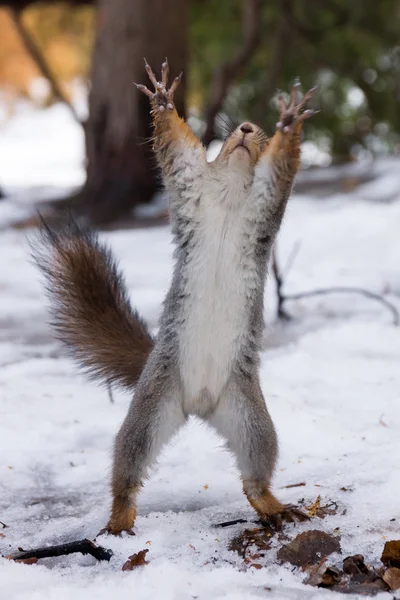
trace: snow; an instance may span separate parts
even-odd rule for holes
[[[280,459],[274,483],[275,492],[283,502],[314,501],[319,493],[324,504],[334,499],[339,505],[338,514],[308,523],[284,526],[289,540],[304,529],[340,530],[343,556],[362,552],[367,562],[377,566],[385,540],[399,539],[400,336],[389,312],[380,304],[358,295],[332,295],[296,301],[286,306],[295,319],[282,326],[273,321],[275,302],[272,283],[268,287],[266,310],[268,321],[262,363],[262,386],[280,438]],[[0,553],[6,555],[18,549],[94,537],[106,522],[110,500],[108,484],[113,439],[128,407],[129,395],[114,391],[115,403],[111,405],[106,391],[86,382],[55,341],[47,324],[46,303],[38,273],[30,260],[26,233],[8,229],[0,234],[0,519],[9,527],[0,530]],[[98,542],[115,552],[109,564],[79,554],[43,561],[31,566],[0,559],[0,600],[124,599],[244,599],[269,597],[275,599],[326,598],[332,593],[303,585],[303,572],[276,563],[277,538],[265,558],[265,569],[245,569],[241,557],[227,549],[230,540],[256,519],[243,495],[233,458],[223,449],[223,441],[201,423],[192,419],[160,457],[159,463],[140,496],[135,537],[99,536]],[[299,241],[299,251],[285,283],[288,294],[329,285],[361,286],[384,295],[400,309],[399,244],[400,192],[388,202],[386,192],[394,192],[393,180],[400,163],[388,162],[395,168],[381,168],[379,178],[346,194],[335,194],[324,200],[297,195],[292,198],[277,247],[282,267]],[[0,182],[12,189],[30,185],[62,186],[79,183],[80,156],[75,146],[80,135],[62,112],[24,115],[27,139],[37,139],[39,175],[32,164],[19,176],[18,152],[24,161],[31,157],[20,123],[10,123],[1,145]],[[154,330],[172,271],[172,244],[168,228],[114,232],[103,236],[112,246],[124,269],[133,301]],[[129,572],[120,571],[129,555],[148,547],[148,566]],[[56,129],[72,147],[52,151]],[[250,523],[220,529],[212,527],[219,522],[244,518]],[[284,489],[287,485],[305,481],[306,487]],[[19,202],[6,202],[10,215]],[[59,177],[65,160],[65,177]]]

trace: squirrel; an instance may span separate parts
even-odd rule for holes
[[[186,422],[190,414],[200,417],[221,435],[236,458],[244,493],[262,521],[276,523],[306,516],[294,506],[282,504],[271,492],[271,480],[277,460],[277,435],[262,393],[259,377],[259,356],[264,325],[263,317],[264,291],[268,260],[281,223],[299,164],[302,124],[317,111],[304,109],[316,87],[300,98],[298,80],[292,87],[289,102],[279,96],[280,119],[271,139],[256,125],[245,121],[230,134],[214,162],[207,162],[205,149],[186,122],[178,116],[174,104],[174,94],[183,73],[168,87],[169,66],[167,60],[163,63],[159,82],[145,60],[145,68],[155,91],[137,83],[137,89],[149,97],[154,128],[154,149],[169,199],[169,211],[175,247],[172,283],[164,302],[158,334],[154,340],[145,323],[130,305],[124,281],[110,250],[99,241],[95,233],[81,229],[75,224],[54,231],[44,225],[35,258],[45,277],[56,331],[81,366],[94,378],[121,385],[135,392],[127,415],[115,439],[112,479],[112,510],[105,531],[115,534],[132,531],[136,516],[136,500],[149,468],[156,460],[162,448]]]

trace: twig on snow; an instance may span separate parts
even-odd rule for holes
[[[393,324],[398,327],[400,323],[400,315],[395,305],[390,302],[381,295],[359,287],[349,286],[334,286],[326,288],[320,288],[299,293],[287,294],[283,293],[284,279],[292,267],[299,250],[301,244],[297,243],[293,249],[285,268],[283,271],[280,270],[277,258],[276,245],[273,250],[272,261],[272,269],[276,282],[277,304],[277,315],[279,319],[288,320],[291,318],[289,313],[284,308],[284,304],[288,301],[293,301],[314,296],[325,295],[337,293],[341,293],[358,294],[379,302],[389,310],[393,317]]]
[[[400,316],[396,307],[390,302],[383,297],[383,296],[358,287],[336,286],[333,287],[323,288],[292,294],[283,295],[283,302],[298,300],[309,297],[321,295],[325,295],[335,293],[351,293],[362,295],[368,298],[378,301],[390,311],[393,317],[393,325],[398,326],[400,322]]]
[[[239,519],[241,518],[233,520],[219,523],[218,523],[212,526],[215,528],[222,528],[236,525],[237,524],[247,523],[248,521],[244,519]]]
[[[110,550],[98,545],[87,539],[86,539],[76,541],[58,545],[33,549],[28,551],[21,550],[20,552],[7,556],[8,559],[19,561],[23,561],[31,559],[37,559],[61,556],[76,553],[80,553],[84,555],[89,554],[100,561],[109,561],[114,553]]]

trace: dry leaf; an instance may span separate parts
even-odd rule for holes
[[[315,516],[317,511],[320,508],[321,498],[319,494],[318,496],[314,503],[308,506],[306,506],[307,513],[309,517],[313,517]]]
[[[365,565],[363,556],[359,554],[356,555],[347,557],[343,561],[343,569],[344,573],[352,575],[364,574],[368,574],[370,569]]]
[[[122,571],[133,570],[138,567],[143,566],[148,564],[148,561],[146,561],[146,555],[149,551],[148,549],[144,549],[135,554],[131,555],[122,567]]]
[[[250,530],[248,529],[244,530],[242,534],[233,539],[229,545],[229,549],[238,553],[243,559],[247,560],[246,551],[250,552],[255,550],[259,552],[261,557],[265,551],[270,549],[273,531],[265,527],[259,528]],[[254,553],[251,558],[254,559]]]
[[[309,577],[305,581],[305,583],[314,587],[318,587],[329,588],[341,582],[343,574],[340,570],[333,567],[326,567],[326,557],[320,563],[316,565],[312,565],[308,566],[305,570],[309,573]]]
[[[308,517],[312,518],[313,517],[324,518],[328,515],[332,515],[337,513],[338,507],[337,502],[331,501],[327,504],[321,507],[321,498],[319,494],[317,498],[311,505],[304,507],[306,508]]]
[[[381,558],[381,560],[385,566],[391,567],[395,567],[400,568],[400,540],[393,540],[385,543],[384,549]]]
[[[340,538],[317,530],[311,530],[302,533],[296,536],[293,541],[286,545],[283,545],[278,552],[277,557],[282,562],[288,562],[296,566],[305,567],[309,565],[321,563],[319,562],[334,552],[341,552],[340,542]]]
[[[394,590],[400,589],[400,568],[393,567],[389,567],[385,572],[383,576],[383,580],[387,583],[391,590],[396,591]]]

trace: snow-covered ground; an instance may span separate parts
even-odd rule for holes
[[[310,505],[320,493],[323,504],[333,500],[339,504],[338,514],[308,523],[284,526],[289,539],[309,528],[340,531],[343,556],[360,552],[370,564],[378,565],[385,540],[400,539],[400,330],[392,325],[391,316],[380,304],[357,295],[327,296],[287,304],[295,319],[284,326],[273,324],[274,298],[271,284],[268,290],[266,312],[269,322],[262,362],[262,386],[280,438],[280,460],[273,486],[282,502],[296,502],[302,498]],[[0,521],[8,526],[0,531],[0,553],[6,555],[18,549],[94,537],[107,520],[110,497],[108,483],[112,442],[127,409],[129,396],[115,392],[115,404],[110,403],[107,392],[85,381],[66,357],[46,324],[46,302],[36,269],[30,263],[26,232],[7,230],[0,234]],[[140,497],[135,537],[98,537],[98,542],[115,552],[109,564],[76,554],[56,559],[44,559],[32,567],[0,559],[0,600],[84,600],[179,599],[320,598],[332,593],[303,585],[303,573],[276,563],[276,551],[282,542],[275,540],[260,569],[246,569],[238,555],[228,549],[228,543],[256,518],[243,496],[235,463],[215,433],[193,419],[165,451]],[[287,279],[287,293],[332,285],[360,286],[382,294],[400,309],[400,186],[397,200],[380,203],[400,166],[400,161],[377,181],[350,194],[335,195],[324,201],[297,196],[291,200],[279,241],[279,259],[284,266],[296,242],[300,242],[299,253]],[[167,228],[118,232],[103,236],[112,246],[126,274],[133,301],[154,329],[172,270],[170,233]],[[4,133],[16,146],[1,142],[0,183],[16,168],[17,152],[27,160],[32,154],[25,153],[23,132],[16,122],[14,133]],[[41,165],[41,178],[10,177],[4,184],[21,187],[26,184],[66,185],[57,166],[53,179],[53,153]],[[149,565],[128,573],[120,570],[127,557],[147,547]],[[79,184],[80,154],[64,149],[67,173]],[[72,122],[67,125],[59,117],[59,133],[72,142]],[[216,530],[214,524],[240,518],[251,522]],[[284,489],[301,481],[306,487]],[[37,118],[26,121],[34,130]],[[44,120],[42,131],[49,131]]]

